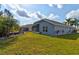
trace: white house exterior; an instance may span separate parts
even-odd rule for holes
[[[27,24],[29,25],[25,25],[21,26],[21,30],[25,32],[30,31],[32,31],[32,24]]]
[[[75,30],[75,27],[68,26],[64,24],[54,21],[47,19],[43,19],[34,23],[32,28],[34,32],[42,33],[43,34],[53,35],[57,35],[70,34]]]

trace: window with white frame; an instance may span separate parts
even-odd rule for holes
[[[43,32],[48,32],[48,27],[47,26],[43,26]]]

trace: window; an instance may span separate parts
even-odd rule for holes
[[[57,30],[56,32],[58,35],[59,31],[59,30]]]
[[[64,30],[62,30],[62,33],[64,33]]]
[[[71,28],[70,27],[69,32],[71,32]]]
[[[48,27],[47,26],[43,26],[43,32],[48,32]]]

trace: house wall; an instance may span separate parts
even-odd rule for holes
[[[30,25],[26,25],[26,26],[21,27],[21,30],[25,32],[30,31],[32,31],[32,25],[28,26]]]
[[[74,31],[72,30],[75,30],[75,28],[62,26],[55,26],[55,31],[59,30],[59,33],[57,35],[69,34],[70,34]]]
[[[47,22],[44,21],[38,22],[33,25],[39,24],[39,32],[43,34],[54,35],[60,35],[67,34],[71,34],[72,32],[75,28],[63,26],[55,25],[53,25]],[[46,32],[43,31],[43,26],[47,26],[48,27],[48,31]],[[58,33],[56,32],[59,31]]]
[[[43,35],[44,34],[54,35],[54,30],[55,32],[54,25],[50,25],[52,24],[45,22],[41,22],[40,25],[40,31]],[[43,27],[46,26],[48,27],[48,31],[47,32],[43,32]]]
[[[54,34],[54,30],[55,32],[54,27],[55,26],[50,24],[50,23],[42,21],[42,22],[35,23],[35,24],[39,24],[39,32],[43,34],[55,35]],[[43,27],[46,26],[48,27],[48,31],[46,32],[43,31]]]

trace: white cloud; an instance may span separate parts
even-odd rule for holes
[[[54,17],[54,14],[49,14],[51,15],[47,16],[41,13],[40,11],[32,12],[31,13],[25,9],[21,6],[19,5],[21,4],[11,4],[7,5],[9,4],[4,4],[5,7],[7,7],[7,10],[9,8],[11,12],[15,15],[17,15],[21,17],[32,18],[40,19],[45,18],[50,18],[48,19],[57,18],[59,17],[56,15]],[[51,5],[51,7],[55,5],[51,4],[49,4],[50,7]],[[61,8],[60,4],[59,6],[58,4],[58,8]],[[56,3],[55,6],[57,6]]]
[[[30,17],[27,12],[25,9],[25,11],[23,10],[17,10],[16,12],[19,16],[24,17],[30,18]]]
[[[53,4],[47,4],[51,7],[53,7]]]
[[[22,5],[16,4],[11,4],[7,5],[9,4],[4,4],[3,6],[11,11],[14,15],[16,17],[15,15],[17,15],[21,17],[32,18],[40,19],[45,17],[46,16],[41,13],[40,12],[40,11],[33,12],[31,13],[21,6]]]
[[[32,18],[33,17],[37,18],[37,16],[35,12],[31,12],[33,13],[29,13],[29,16]]]
[[[28,13],[30,13],[26,11],[28,10],[26,10],[18,4],[3,4],[3,7],[8,9],[12,14],[14,14],[14,17],[17,17],[15,15],[17,15],[21,17],[25,17],[29,18],[29,17]]]
[[[67,13],[66,18],[78,18],[79,20],[79,9],[75,10],[73,10]]]
[[[40,12],[41,11],[35,11],[37,12],[30,13],[29,16],[34,18],[39,19],[45,18],[47,17]]]
[[[63,5],[62,4],[57,4],[57,8],[61,8],[59,9],[63,8]]]
[[[63,8],[63,4],[47,4],[51,7],[56,7],[60,9]]]
[[[5,6],[9,11],[11,11],[14,16],[14,18],[18,19],[22,24],[25,20],[25,23],[29,23],[26,21],[30,20],[31,23],[42,19],[45,18],[47,18],[51,20],[59,21],[58,18],[59,20],[59,16],[57,15],[52,14],[52,13],[47,16],[43,14],[39,11],[32,12],[30,11],[26,11],[28,10],[24,8],[18,4],[17,5],[15,4],[8,4],[10,5],[7,4],[3,6]],[[54,5],[49,5],[52,7]],[[59,7],[60,9],[60,6]],[[10,9],[8,9],[8,8],[9,8]]]
[[[19,6],[21,5],[17,4],[4,4],[2,5],[3,7],[8,9],[9,8],[11,10],[21,10],[23,8]]]
[[[59,21],[59,16],[57,15],[55,15],[52,13],[48,15],[50,16],[46,17],[51,20],[58,21]]]
[[[36,14],[38,18],[43,19],[41,18],[46,18],[46,16],[41,13],[42,12],[37,11]]]
[[[20,16],[21,17],[31,18],[29,17],[33,18],[31,17],[38,19],[44,18],[46,16],[44,15],[39,11],[34,12],[30,13],[30,12],[23,8],[23,5],[17,4],[8,4],[10,5],[7,4],[3,6],[10,8],[9,9],[11,10],[9,11],[13,11],[11,12]],[[24,6],[25,6],[25,5],[24,4]],[[16,12],[13,12],[14,11]]]

